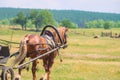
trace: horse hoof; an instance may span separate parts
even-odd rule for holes
[[[42,77],[41,76],[40,80],[48,80],[46,79],[45,79]]]
[[[21,76],[19,75],[17,75],[15,79],[16,80],[21,80]]]
[[[19,78],[15,78],[15,80],[19,80]]]
[[[41,77],[40,80],[43,80],[43,77]]]
[[[15,78],[15,80],[20,80],[20,78]]]

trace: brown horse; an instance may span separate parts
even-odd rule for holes
[[[61,45],[61,43],[59,37],[56,32],[55,30],[46,30],[41,36],[34,34],[27,34],[21,41],[20,47],[19,54],[14,61],[14,65],[15,64],[19,62],[21,62],[18,64],[22,64],[24,61],[26,57],[30,57],[32,59],[51,50]],[[50,54],[43,56],[45,57],[39,58],[43,60],[43,64],[45,71],[45,75],[39,80],[50,80],[49,76],[51,71],[52,70],[50,70],[54,62],[54,59],[58,53],[58,50],[55,51]],[[67,44],[67,40],[66,33],[68,30],[68,29],[64,27],[61,27],[57,28],[58,31],[64,44]],[[35,61],[32,62],[32,70],[33,80],[36,80],[36,72],[37,68],[36,68],[38,63],[36,59]],[[21,69],[19,69],[19,75],[21,75]]]

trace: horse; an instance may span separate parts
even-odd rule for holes
[[[24,59],[28,57],[32,59],[49,51],[61,45],[61,42],[58,35],[55,30],[46,30],[45,29],[44,34],[40,35],[42,36],[35,34],[29,34],[25,35],[23,39],[21,41],[19,53],[19,55],[15,58],[14,63],[14,64],[18,63],[19,65],[23,63],[26,60]],[[39,79],[42,80],[50,80],[50,75],[52,66],[54,62],[54,60],[57,54],[59,54],[59,50],[56,50],[54,51],[50,54],[48,54],[40,58],[40,60],[41,58],[43,62],[43,66],[45,70],[45,75]],[[60,36],[61,36],[61,41],[62,39],[63,44],[67,44],[67,34],[68,28],[62,27],[57,28],[58,31]],[[36,73],[38,61],[36,60],[32,62],[32,72],[33,80],[36,80]],[[23,69],[19,68],[18,70],[18,74],[21,75],[21,70]]]

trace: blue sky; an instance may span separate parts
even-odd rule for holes
[[[105,12],[116,13],[120,13],[120,0],[0,0],[0,7],[8,7],[23,8],[31,8],[46,9],[57,9],[62,10],[60,9],[69,10],[67,9],[72,10],[70,9],[77,10],[91,11],[100,12]]]

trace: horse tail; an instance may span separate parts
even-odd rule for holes
[[[13,66],[20,63],[23,59],[24,60],[27,54],[27,45],[28,37],[25,37],[21,42],[20,44],[19,53],[16,57],[14,61],[13,60],[13,65],[11,66]]]

